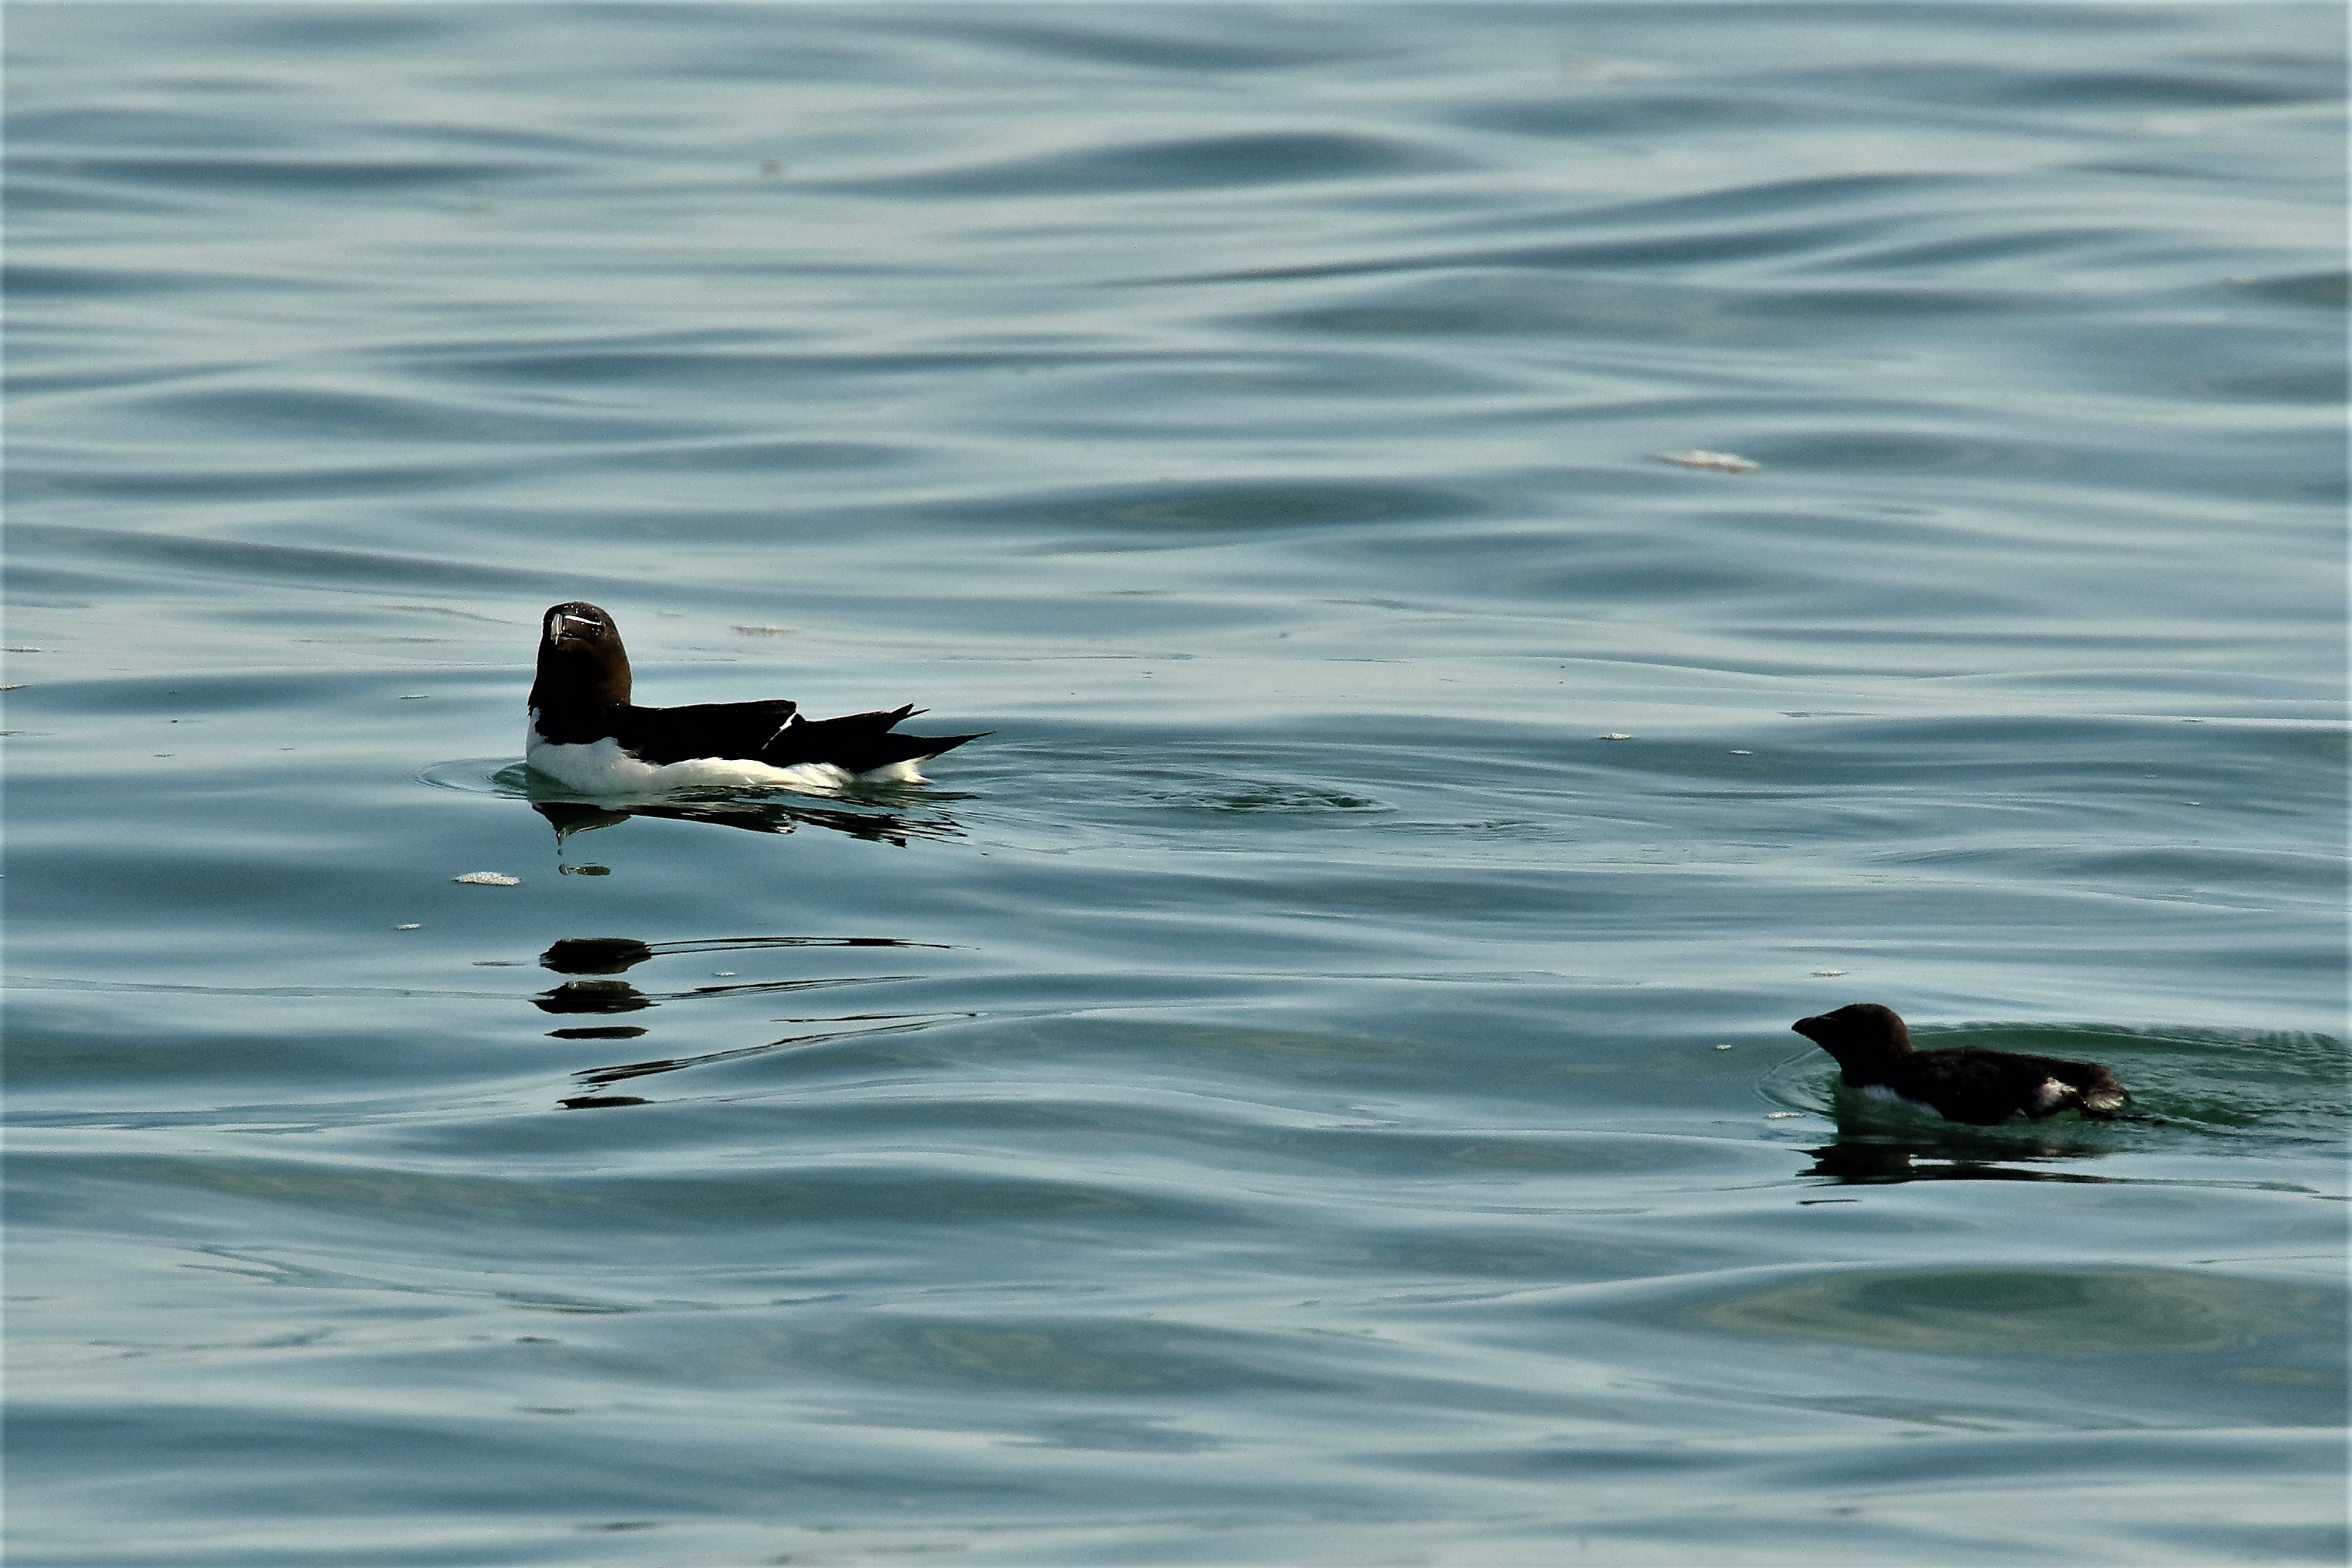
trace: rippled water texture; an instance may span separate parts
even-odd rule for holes
[[[8,1561],[29,1565],[899,1563],[2155,1563],[2344,1560],[2343,16],[2334,5],[1154,8],[16,5],[8,24]],[[540,608],[578,596],[614,614],[656,703],[792,696],[819,714],[917,701],[940,733],[992,731],[908,787],[614,803],[569,797],[520,765],[521,702]],[[1974,1043],[2107,1063],[2154,1121],[1963,1129],[1843,1097],[1790,1020],[1858,999],[1897,1006],[1928,1044]]]

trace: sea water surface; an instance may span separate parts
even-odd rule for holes
[[[2345,1550],[2344,21],[2328,5],[1367,7],[16,5],[7,10],[7,1505],[11,1564],[2341,1563]],[[522,700],[540,609],[575,597],[614,613],[652,703],[792,696],[819,714],[916,701],[937,733],[991,731],[913,784],[816,795],[589,802],[521,766]],[[1986,1044],[2107,1063],[2154,1121],[1960,1129],[1855,1102],[1790,1021],[1861,999],[1896,1006],[1928,1044]]]

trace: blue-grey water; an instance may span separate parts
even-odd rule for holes
[[[2344,16],[2332,5],[1339,7],[159,6],[15,3],[7,26],[7,1561],[89,1565],[1328,1563],[1731,1564],[2341,1563],[2345,1552]],[[521,766],[522,700],[540,609],[577,596],[613,611],[654,703],[793,696],[818,713],[918,701],[936,732],[991,730],[915,786],[598,805]],[[1928,1044],[1979,1043],[2105,1062],[2155,1121],[1959,1128],[1854,1101],[1790,1021],[1860,999],[1898,1007]]]

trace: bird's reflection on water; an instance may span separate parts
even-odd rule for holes
[[[936,1020],[943,1015],[870,1014],[845,1016],[824,1022],[876,1026],[814,1031],[744,1047],[724,1048],[686,1057],[658,1058],[581,1070],[572,1075],[585,1087],[599,1088],[625,1080],[839,1040],[913,1028]]]
[[[604,937],[559,939],[540,956],[541,966],[568,975],[608,975],[620,973],[655,957],[668,954],[805,947],[865,947],[945,949],[943,944],[874,937],[750,936],[686,940],[654,944],[630,938]]]
[[[2110,1145],[2071,1123],[2038,1131],[1953,1126],[1920,1135],[1890,1134],[1880,1122],[1840,1113],[1836,1141],[1804,1151],[1815,1161],[1801,1176],[1826,1178],[1838,1184],[1889,1184],[1913,1181],[1950,1180],[2109,1184],[2120,1179],[2072,1169],[2045,1168],[2042,1163],[2100,1158],[2112,1152]]]
[[[541,1012],[561,1016],[609,1016],[640,1012],[667,1002],[908,980],[911,975],[852,975],[751,982],[649,993],[617,976],[656,957],[672,954],[809,947],[934,947],[940,945],[867,937],[759,936],[652,942],[631,938],[593,937],[559,940],[541,956],[541,966],[570,978],[531,999]],[[612,827],[641,816],[705,823],[778,836],[810,826],[903,848],[917,839],[943,840],[964,836],[955,819],[926,800],[919,810],[899,809],[886,800],[845,800],[840,805],[815,805],[801,799],[673,798],[624,805],[534,799],[532,808],[554,828],[560,861],[565,841],[577,834]],[[815,1042],[863,1029],[799,1037],[690,1056],[587,1070],[575,1074],[584,1088]],[[568,1040],[631,1040],[650,1033],[645,1025],[598,1024],[550,1029],[549,1037]],[[559,1102],[570,1110],[647,1103],[639,1096],[592,1094],[567,1097]],[[559,864],[563,875],[604,876],[610,868],[596,864]],[[898,1016],[862,1015],[832,1022],[876,1022]],[[916,1026],[916,1020],[881,1026]]]
[[[656,1006],[661,1001],[733,994],[797,991],[843,985],[916,979],[913,975],[887,974],[829,977],[700,986],[682,991],[650,994],[622,980],[575,980],[567,982],[531,999],[541,1011],[555,1014],[608,1014],[630,1012]]]
[[[630,1014],[673,1002],[762,994],[916,979],[910,974],[847,974],[740,982],[650,993],[618,976],[641,964],[667,956],[823,948],[942,949],[944,945],[885,938],[787,935],[704,938],[656,942],[625,937],[568,937],[551,945],[539,958],[542,967],[569,978],[530,1000],[541,1011],[557,1016]],[[792,1021],[841,1026],[742,1046],[582,1069],[572,1073],[582,1089],[593,1091],[562,1098],[558,1102],[566,1109],[589,1109],[647,1103],[642,1097],[595,1092],[623,1081],[867,1035],[921,1027],[947,1015],[871,1013]],[[556,1027],[550,1037],[571,1040],[635,1038],[650,1032],[644,1026],[603,1026]]]
[[[533,998],[533,1004],[544,1012],[558,1014],[615,1014],[647,1008],[656,1005],[654,999],[625,981],[570,981]]]
[[[623,805],[548,800],[531,801],[532,808],[553,826],[559,847],[574,835],[616,826],[638,816],[705,823],[768,834],[789,834],[803,826],[822,827],[864,840],[904,847],[917,839],[943,840],[964,837],[960,823],[927,802],[919,810],[899,810],[885,803],[850,803],[824,806],[796,799],[720,797],[701,800],[674,796],[656,801]]]

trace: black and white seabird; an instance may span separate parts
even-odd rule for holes
[[[892,732],[896,724],[919,711],[911,706],[822,720],[804,720],[793,701],[778,700],[651,708],[633,704],[631,667],[615,625],[604,609],[572,601],[550,607],[543,616],[526,739],[529,765],[583,794],[600,796],[646,795],[697,786],[827,788],[854,778],[919,783],[919,764],[979,736],[922,736]]]
[[[1974,1047],[1957,1047],[1914,1051],[1904,1019],[1888,1007],[1865,1002],[1797,1021],[1791,1027],[1828,1052],[1839,1063],[1843,1081],[1870,1097],[1898,1101],[1954,1121],[1990,1126],[2012,1118],[2041,1119],[2072,1109],[2094,1119],[2118,1120],[2131,1097],[2103,1066]]]

